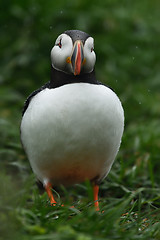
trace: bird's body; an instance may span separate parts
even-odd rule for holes
[[[55,67],[56,74],[53,77],[52,81],[44,87],[32,95],[27,102],[21,124],[21,139],[25,150],[29,159],[32,168],[38,179],[46,186],[48,184],[55,185],[62,184],[67,185],[82,182],[88,179],[97,184],[107,175],[111,167],[118,152],[124,127],[124,115],[121,103],[116,94],[109,88],[95,81],[95,76],[92,77],[93,72],[80,74],[80,70],[81,66],[78,60],[75,65],[74,75],[65,74],[66,66],[63,70],[63,74]],[[80,59],[81,54],[79,50],[75,58]],[[85,78],[88,73],[90,77],[85,83]],[[80,44],[76,47],[80,49]],[[87,72],[89,68],[87,65]],[[57,78],[56,76],[63,76]],[[50,191],[48,195],[50,196]]]
[[[87,179],[100,181],[109,171],[118,151],[122,134],[123,120],[123,111],[119,99],[112,90],[102,85],[94,85],[86,83],[73,83],[53,89],[47,88],[43,90],[33,98],[23,117],[21,128],[23,129],[22,136],[22,141],[27,152],[33,170],[40,181],[49,180],[53,185],[60,184],[71,184],[81,182]]]

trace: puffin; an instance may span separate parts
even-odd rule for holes
[[[93,189],[94,207],[99,212],[99,203],[98,198],[99,186],[101,182],[108,174],[119,150],[124,128],[124,111],[121,102],[114,91],[109,87],[103,84],[96,79],[95,70],[96,55],[94,49],[94,39],[88,34],[79,30],[68,30],[58,36],[51,51],[51,78],[47,83],[29,95],[24,105],[20,129],[22,145],[29,161],[32,169],[38,181],[42,183],[48,195],[51,205],[55,206],[57,203],[51,189],[58,185],[71,185],[83,182],[87,180],[91,182]]]

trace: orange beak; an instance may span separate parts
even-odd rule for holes
[[[79,75],[81,71],[82,65],[84,59],[83,46],[82,42],[79,40],[77,40],[74,44],[73,50],[71,58],[71,61],[73,73],[75,75]]]

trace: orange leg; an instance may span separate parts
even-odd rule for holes
[[[96,211],[99,211],[100,210],[99,207],[98,197],[99,187],[98,185],[94,185],[93,187],[94,199],[94,204]]]
[[[53,196],[52,192],[51,188],[52,190],[52,186],[51,183],[48,182],[45,186],[45,189],[47,193],[50,200],[51,205],[55,206],[57,202],[55,200]]]

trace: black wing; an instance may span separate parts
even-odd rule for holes
[[[22,116],[23,116],[25,112],[28,107],[30,102],[35,95],[40,92],[46,88],[50,88],[50,82],[48,82],[40,88],[31,93],[26,100],[24,104],[24,106],[22,112]]]

